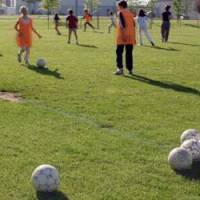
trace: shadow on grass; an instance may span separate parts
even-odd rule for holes
[[[1,55],[0,53],[0,57],[3,57],[2,53]]]
[[[77,45],[81,47],[92,48],[98,48],[98,47],[94,45],[83,44],[79,44]]]
[[[169,42],[167,43],[180,45],[189,46],[200,47],[200,45],[196,44],[191,44],[179,42]]]
[[[158,46],[151,46],[143,45],[143,47],[147,47],[160,50],[171,51],[180,51],[180,50],[173,48],[166,48]]]
[[[69,198],[63,193],[59,191],[60,192],[37,192],[37,199],[40,200],[69,200]]]
[[[189,87],[174,83],[169,82],[165,82],[157,80],[154,80],[143,76],[137,75],[134,74],[133,76],[129,76],[125,75],[124,77],[134,80],[138,81],[151,85],[162,88],[167,89],[173,90],[177,92],[180,92],[192,94],[199,96],[200,96],[200,90],[198,90],[194,88]]]
[[[41,74],[43,75],[52,76],[58,79],[64,79],[58,71],[58,69],[53,70],[53,71],[47,68],[44,68],[38,67],[35,65],[23,65],[25,66],[29,69],[36,72]]]
[[[182,176],[190,180],[200,180],[200,162],[194,162],[191,169],[190,170],[178,171],[177,170],[175,171],[177,174]]]
[[[95,29],[94,33],[104,34],[104,32],[96,30]]]
[[[200,29],[200,25],[188,24],[183,24],[186,26],[194,28]]]

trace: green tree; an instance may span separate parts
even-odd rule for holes
[[[97,12],[100,4],[100,1],[98,0],[84,0],[84,5],[85,9],[89,9],[90,11],[94,13],[95,12]]]
[[[101,27],[100,26],[100,22],[99,13],[100,0],[84,0],[84,7],[85,9],[89,9],[92,13],[93,15],[96,14],[97,18],[97,28]]]
[[[173,0],[173,2],[174,10],[176,14],[177,20],[180,20],[180,17],[183,11],[183,6],[182,2],[183,4],[182,0]]]
[[[153,24],[154,10],[155,6],[158,1],[159,0],[150,0],[148,3],[148,7],[149,7],[151,11],[149,12],[151,12],[150,15],[151,23],[150,21],[150,25],[151,29]]]
[[[46,11],[47,9],[48,21],[48,29],[49,27],[50,17],[50,13],[54,10],[58,8],[60,4],[60,1],[58,0],[43,0],[42,2],[42,6]]]

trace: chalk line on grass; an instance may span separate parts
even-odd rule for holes
[[[71,119],[77,120],[83,123],[85,123],[89,125],[91,127],[97,129],[101,129],[106,132],[108,132],[113,135],[118,136],[119,136],[124,139],[133,139],[138,141],[142,144],[147,144],[152,146],[155,145],[159,147],[160,148],[164,149],[165,146],[167,149],[168,145],[165,143],[166,144],[160,143],[160,144],[153,139],[142,137],[141,138],[141,134],[139,134],[131,132],[124,131],[113,127],[109,127],[109,128],[102,127],[102,125],[90,117],[87,116],[83,114],[78,114],[61,110],[62,109],[53,108],[39,101],[29,100],[25,100],[22,102],[19,103],[35,106],[34,107],[42,109],[66,118]]]

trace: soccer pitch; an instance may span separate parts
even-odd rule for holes
[[[199,184],[200,170],[194,179],[176,174],[169,166],[167,162],[167,157],[170,150],[180,145],[179,141],[181,133],[188,128],[200,129],[200,42],[199,38],[200,30],[195,21],[183,21],[181,28],[173,21],[169,43],[160,43],[160,21],[155,21],[151,32],[155,41],[156,47],[152,47],[146,42],[144,46],[136,46],[134,50],[135,76],[118,76],[112,75],[116,68],[115,59],[115,35],[113,30],[111,35],[107,33],[108,20],[101,21],[100,31],[94,32],[90,29],[86,32],[78,31],[80,45],[67,44],[67,36],[68,32],[65,27],[61,27],[62,36],[58,36],[53,29],[53,23],[47,30],[47,22],[43,19],[34,19],[34,25],[43,38],[39,40],[35,36],[31,53],[31,65],[27,67],[17,62],[17,49],[15,41],[16,34],[14,30],[15,18],[2,18],[0,22],[0,90],[17,93],[23,99],[17,103],[0,100],[0,200],[48,200],[36,195],[30,180],[32,171],[40,164],[51,164],[59,170],[61,181],[60,190],[63,194],[50,200],[116,200],[199,200]],[[38,58],[44,58],[48,64],[48,69],[38,69],[35,65]]]

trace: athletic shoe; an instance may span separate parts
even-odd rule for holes
[[[129,75],[133,76],[133,74],[134,76],[133,71],[129,71],[129,73],[128,71]]]
[[[25,64],[27,65],[31,65],[30,64],[29,60],[25,60]]]
[[[117,69],[116,73],[115,71],[114,74],[115,75],[123,75],[123,69]]]
[[[22,61],[22,59],[20,54],[18,54],[17,57],[18,62],[21,63]]]
[[[154,46],[155,46],[154,42],[151,42],[151,45]]]

